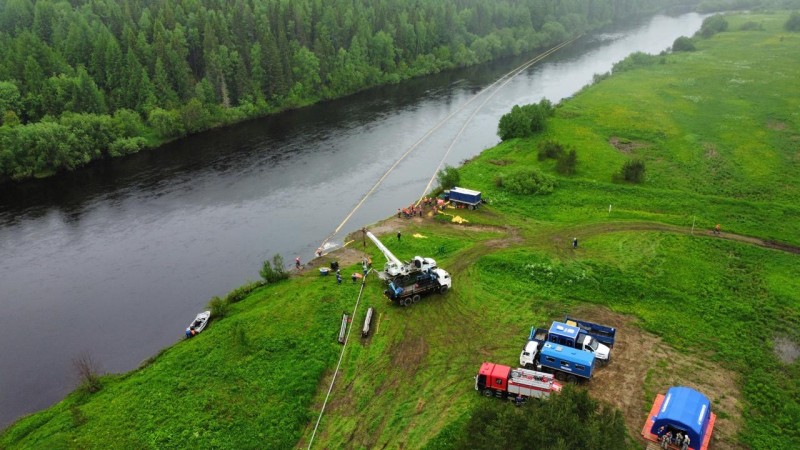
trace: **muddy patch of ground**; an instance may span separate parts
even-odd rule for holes
[[[366,228],[376,236],[387,235],[393,238],[398,231],[403,233],[403,237],[413,237],[405,234],[406,230],[414,226],[417,226],[433,219],[432,211],[426,210],[423,217],[403,218],[392,217]],[[469,231],[504,232],[508,231],[505,227],[490,225],[472,224],[467,222],[465,223],[450,223],[445,225],[450,226]],[[354,240],[353,246],[360,243],[362,239],[362,231],[356,231],[347,236],[347,240]],[[447,214],[457,210],[448,209],[444,212]]]
[[[322,267],[330,267],[330,263],[334,261],[338,261],[340,266],[345,267],[361,262],[366,256],[364,252],[356,248],[346,247],[344,248],[337,249],[332,252],[313,259],[303,266],[303,270]]]
[[[694,388],[706,395],[712,403],[712,410],[718,415],[712,440],[714,449],[738,449],[735,437],[742,424],[742,410],[739,378],[737,374],[696,356],[677,352],[658,337],[648,333],[636,326],[634,318],[616,313],[600,307],[583,307],[573,313],[579,317],[616,327],[617,339],[612,352],[611,363],[599,369],[588,387],[591,395],[622,410],[627,427],[633,436],[639,436],[648,412],[657,393],[665,393],[669,387],[682,385]]]
[[[774,350],[779,359],[786,364],[790,364],[797,360],[800,355],[800,345],[799,345],[786,336],[777,336],[774,342]]]
[[[711,143],[704,143],[702,148],[706,151],[704,155],[706,159],[714,159],[718,157],[719,155],[716,145],[715,145]]]
[[[505,166],[510,164],[514,161],[509,160],[499,159],[495,159],[487,161],[491,164],[498,166]]]
[[[767,122],[767,127],[768,129],[781,131],[787,129],[787,125],[785,122],[772,120]]]
[[[399,378],[407,379],[415,374],[428,353],[428,345],[424,337],[420,335],[421,336],[407,337],[401,341],[395,342],[389,351],[392,356],[391,366],[406,374]]]
[[[609,143],[622,153],[629,154],[638,149],[643,148],[649,147],[648,143],[637,141],[632,141],[628,139],[615,136],[609,137]]]
[[[403,232],[411,223],[420,223],[425,219],[418,217],[406,219],[394,216],[371,226],[367,227],[367,230],[377,236],[385,234],[396,234],[398,231]],[[360,232],[355,232],[354,235],[360,235]]]

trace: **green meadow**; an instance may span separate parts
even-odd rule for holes
[[[640,448],[638,434],[655,393],[666,390],[668,381],[705,387],[719,420],[711,448],[800,449],[800,363],[776,352],[776,339],[800,347],[800,108],[800,34],[781,30],[789,14],[727,16],[729,30],[696,42],[697,51],[655,56],[599,81],[558,106],[544,133],[534,138],[506,141],[460,167],[461,185],[482,191],[489,203],[477,211],[452,210],[434,219],[392,220],[373,229],[387,231],[383,241],[400,259],[429,255],[453,275],[453,288],[445,296],[433,295],[408,308],[393,306],[382,295],[383,285],[371,274],[367,279],[342,364],[312,448],[457,448],[471,414],[493,400],[475,395],[473,377],[483,361],[515,365],[530,327],[574,313],[602,313],[636,330],[641,342],[657,342],[599,369],[596,379],[585,386],[590,394],[624,410],[629,433],[623,446]],[[343,311],[351,314],[361,285],[350,282],[350,273],[360,271],[361,243],[353,248],[315,261],[320,266],[337,257],[344,263],[342,285],[311,267],[287,281],[258,288],[198,336],[164,350],[138,371],[102,377],[102,390],[91,394],[79,389],[49,409],[23,418],[0,434],[0,448],[278,448],[307,447],[342,347],[336,340]],[[540,196],[516,195],[498,186],[497,177],[533,166],[558,178],[554,193]],[[553,160],[538,161],[537,148],[544,141],[556,141],[577,150],[577,172],[569,177],[557,175]],[[646,162],[646,179],[641,185],[614,181],[624,162],[636,158]],[[644,375],[623,384],[603,383],[603,372],[623,376],[638,360]],[[371,337],[362,340],[358,331],[369,306],[376,308]],[[683,361],[681,372],[666,374],[662,353]],[[379,268],[385,259],[371,243],[364,249]],[[740,31],[745,22],[761,23],[763,29]],[[716,222],[722,224],[722,238],[709,233]],[[552,440],[536,444],[551,448],[561,430],[554,430]],[[784,244],[784,251],[764,247],[764,242]],[[458,225],[449,220],[456,213],[468,222]],[[401,243],[393,235],[398,226],[404,229]]]

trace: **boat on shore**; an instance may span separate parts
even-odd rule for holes
[[[201,332],[206,326],[210,317],[211,313],[210,311],[206,311],[199,313],[186,330],[186,338],[192,337]]]

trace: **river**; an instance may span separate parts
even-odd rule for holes
[[[658,16],[617,31],[588,35],[520,74],[482,105],[489,91],[467,105],[473,96],[534,55],[505,60],[374,89],[338,100],[197,135],[121,160],[103,161],[79,171],[45,180],[0,187],[0,344],[0,429],[18,417],[53,404],[77,385],[71,362],[79,354],[88,354],[107,372],[125,372],[182,337],[183,330],[213,295],[220,295],[258,275],[262,260],[279,252],[289,264],[298,256],[305,262],[392,164],[444,117],[456,113],[402,161],[331,241],[340,244],[345,233],[387,217],[422,195],[429,178],[472,113],[476,113],[444,162],[455,165],[500,142],[495,132],[499,118],[515,104],[529,104],[547,98],[556,103],[592,81],[593,74],[609,71],[613,63],[636,51],[659,53],[681,35],[691,35],[700,27],[702,16],[691,13],[678,16]]]

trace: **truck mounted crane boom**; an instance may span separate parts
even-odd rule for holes
[[[392,277],[402,275],[406,275],[405,265],[387,248],[382,243],[378,238],[374,236],[371,232],[367,231],[366,234],[382,252],[386,258],[387,262],[384,267],[385,272]]]

